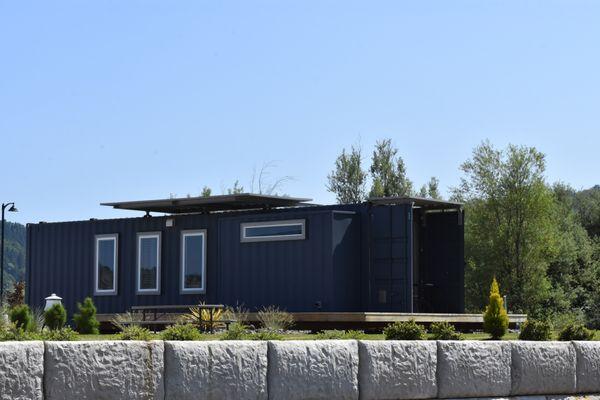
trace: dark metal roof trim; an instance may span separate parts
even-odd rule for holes
[[[264,195],[247,193],[234,194],[200,197],[192,197],[134,201],[103,203],[101,205],[108,206],[118,209],[134,210],[148,212],[159,212],[173,214],[220,211],[231,210],[243,210],[298,206],[312,200],[307,198],[298,198],[283,196]]]
[[[417,207],[439,209],[455,209],[463,207],[463,203],[417,197],[406,197],[403,196],[399,197],[373,197],[368,199],[367,201],[375,205],[405,204],[411,204]]]

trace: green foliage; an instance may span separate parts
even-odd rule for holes
[[[260,310],[259,310],[257,315],[258,319],[261,323],[264,328],[272,331],[285,330],[289,328],[293,324],[294,320],[292,314],[280,309],[275,306],[267,306],[269,307],[264,307]]]
[[[427,185],[423,185],[418,192],[418,196],[425,198],[438,199],[443,199],[439,191],[439,179],[435,177],[431,177]]]
[[[320,332],[316,335],[316,339],[323,340],[340,340],[353,339],[357,340],[364,339],[368,336],[362,331],[356,330],[350,330],[346,331],[340,330],[327,330]]]
[[[336,194],[337,202],[341,204],[354,203],[361,203],[366,197],[366,185],[367,173],[363,170],[361,165],[362,161],[362,151],[360,147],[352,146],[350,153],[346,153],[345,148],[338,157],[335,162],[335,168],[328,176],[328,182],[327,187],[328,191]]]
[[[447,322],[435,322],[430,325],[430,331],[432,335],[432,339],[437,340],[463,340],[462,335],[458,332],[456,332],[454,325]]]
[[[49,309],[44,312],[44,320],[45,326],[52,330],[59,330],[64,327],[67,318],[67,314],[65,308],[60,302],[56,304],[52,305]]]
[[[147,341],[152,339],[152,332],[146,328],[134,325],[126,326],[119,335],[120,340],[136,340]]]
[[[392,146],[391,138],[377,141],[373,155],[370,170],[373,183],[370,193],[371,197],[409,196],[413,193],[413,185],[406,175],[406,168],[403,159],[397,155],[398,150]]]
[[[12,326],[7,329],[0,331],[0,341],[22,341],[43,340],[41,334],[36,332],[31,332],[22,328],[16,327],[13,322]]]
[[[75,328],[79,333],[84,334],[99,334],[99,323],[96,318],[96,308],[93,301],[90,297],[85,297],[83,304],[77,303],[78,312],[74,314],[73,319],[75,323]]]
[[[247,339],[252,340],[282,340],[283,336],[277,332],[271,330],[265,329],[266,330],[262,330],[250,333],[247,335]]]
[[[230,324],[228,329],[221,338],[221,340],[242,340],[247,336],[248,327],[240,322],[235,322]]]
[[[536,341],[546,341],[551,340],[552,336],[552,326],[548,321],[531,319],[528,318],[526,322],[522,325],[521,330],[519,334],[519,340]]]
[[[385,327],[383,332],[386,340],[426,340],[426,331],[424,327],[412,320],[406,321],[397,321]]]
[[[160,333],[163,340],[184,341],[199,340],[202,336],[198,330],[194,325],[190,324],[176,324],[168,327]]]
[[[201,197],[210,197],[212,194],[212,189],[210,187],[206,186],[204,186],[201,192]]]
[[[28,331],[32,329],[32,314],[30,309],[28,305],[24,304],[15,307],[10,310],[9,315],[10,321],[14,323],[16,327],[25,331]]]
[[[568,324],[564,329],[560,331],[558,339],[561,341],[591,341],[595,337],[595,332],[588,329],[583,325],[579,324]]]
[[[471,159],[462,164],[461,168],[465,175],[461,180],[460,187],[454,190],[454,198],[465,202],[466,215],[465,232],[465,252],[467,267],[465,273],[466,303],[469,310],[481,310],[485,302],[487,283],[495,276],[503,282],[512,312],[538,313],[542,304],[549,299],[551,289],[546,272],[549,262],[556,254],[557,241],[555,219],[555,203],[552,192],[545,183],[544,173],[546,165],[544,155],[534,148],[510,145],[504,150],[497,150],[487,141],[474,149]]]
[[[54,330],[44,331],[41,334],[41,340],[56,341],[73,341],[78,340],[79,334],[70,327],[65,327],[58,329]]]
[[[493,279],[490,291],[489,302],[483,315],[484,322],[483,325],[483,331],[491,335],[492,339],[499,339],[507,333],[509,321],[507,313],[503,305],[503,300],[500,294],[499,286],[495,278]]]
[[[232,188],[228,188],[227,190],[227,194],[239,194],[244,193],[244,189],[243,186],[240,185],[238,180],[236,180]]]
[[[5,223],[4,262],[4,288],[7,295],[16,282],[25,280],[25,265],[26,229],[24,225],[7,221]]]

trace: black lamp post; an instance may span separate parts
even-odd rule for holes
[[[4,216],[6,208],[11,207],[7,210],[10,212],[16,212],[18,211],[13,202],[7,204],[2,203],[1,226],[0,252],[0,307],[4,302],[4,236],[5,216]]]

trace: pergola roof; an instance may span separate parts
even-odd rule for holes
[[[171,198],[167,199],[130,201],[105,203],[100,204],[104,206],[110,206],[116,209],[121,209],[142,211],[149,212],[159,212],[172,214],[202,212],[237,210],[266,209],[281,207],[291,207],[305,204],[313,199],[245,193],[240,194],[234,194],[199,197]]]
[[[367,201],[375,205],[400,204],[411,204],[416,207],[432,209],[455,209],[462,208],[463,204],[464,203],[418,197],[408,197],[401,196],[397,197],[377,197],[369,198]]]

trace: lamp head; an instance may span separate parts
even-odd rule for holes
[[[10,212],[18,212],[18,210],[14,205],[14,204],[7,210]]]

